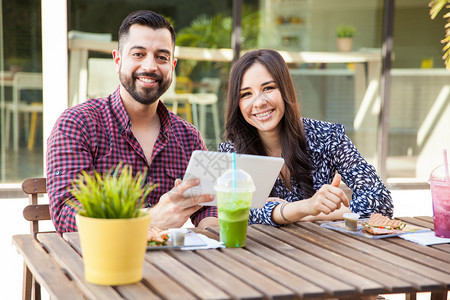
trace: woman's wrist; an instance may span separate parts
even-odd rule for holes
[[[283,200],[283,202],[278,202],[280,203],[276,206],[275,206],[272,212],[272,220],[277,224],[282,225],[289,224],[295,222],[290,211],[290,209],[286,209],[294,203],[288,202]]]
[[[284,202],[280,205],[278,206],[280,207],[279,211],[281,218],[287,223],[291,223],[291,221],[290,221],[285,217],[284,213],[284,209],[285,207],[288,203],[289,202]]]
[[[289,202],[285,201],[276,206],[272,213],[274,222],[281,225],[286,224],[293,223],[302,220],[306,217],[310,217],[311,216],[309,204],[307,201],[304,200],[300,201]]]

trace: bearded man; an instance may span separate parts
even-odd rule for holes
[[[181,181],[193,150],[206,150],[206,146],[199,132],[194,126],[167,110],[161,99],[171,84],[177,60],[174,56],[175,42],[175,32],[172,25],[163,17],[151,11],[144,10],[134,12],[127,16],[120,27],[118,37],[118,49],[112,52],[115,68],[121,83],[115,92],[103,98],[90,99],[83,103],[68,109],[61,115],[55,124],[47,143],[47,188],[52,219],[58,233],[77,231],[74,208],[66,204],[66,199],[73,198],[69,190],[72,182],[77,178],[81,171],[106,173],[120,163],[130,165],[135,173],[139,171],[147,171],[146,181],[150,184],[158,184],[157,188],[150,193],[145,202],[152,214],[151,225],[164,229],[183,226],[190,216],[193,225],[203,227],[218,226],[216,207],[199,205],[200,203],[212,201],[215,196],[206,194],[193,197],[183,197],[183,191],[199,184],[198,180]]]

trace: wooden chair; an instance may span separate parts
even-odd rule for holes
[[[26,220],[30,222],[30,233],[35,239],[39,229],[38,221],[51,220],[49,208],[49,204],[38,204],[38,195],[47,193],[46,186],[46,178],[27,178],[22,183],[22,190],[29,195],[29,205],[26,206],[23,211],[23,215]],[[34,299],[41,299],[40,285],[32,275],[25,263],[24,262],[23,285],[23,299]]]

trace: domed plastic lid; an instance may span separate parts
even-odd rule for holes
[[[250,175],[244,171],[240,169],[230,169],[217,179],[215,189],[221,191],[228,191],[247,192],[254,191],[255,187],[252,179]]]
[[[444,168],[444,164],[442,164],[434,169],[431,173],[430,178],[430,180],[439,181],[441,181],[445,182],[446,180],[446,169]],[[450,166],[447,165],[447,173],[450,169]]]

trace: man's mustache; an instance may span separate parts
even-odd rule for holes
[[[134,73],[133,77],[136,78],[141,76],[154,78],[155,79],[159,81],[162,81],[163,77],[160,75],[156,73],[152,72],[152,73],[145,72],[141,72],[139,73]]]

